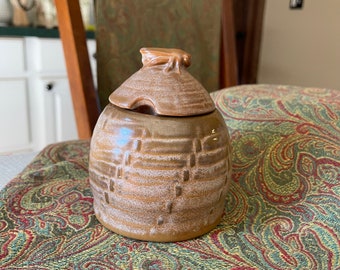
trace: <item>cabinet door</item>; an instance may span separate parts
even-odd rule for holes
[[[74,113],[72,101],[69,88],[68,79],[66,78],[45,78],[41,80],[41,84],[44,92],[45,99],[44,103],[45,111],[45,127],[47,132],[46,137],[47,143],[57,142],[61,141],[77,139],[78,137]]]
[[[26,80],[24,79],[4,79],[0,81],[0,128],[0,152],[5,152],[23,150],[30,150],[31,137],[29,113],[29,104]]]

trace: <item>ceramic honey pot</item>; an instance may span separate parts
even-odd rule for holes
[[[94,198],[94,210],[99,221],[107,228],[121,235],[141,240],[164,242],[187,240],[204,234],[211,230],[220,222],[224,209],[226,195],[231,178],[231,151],[229,135],[224,121],[204,87],[185,70],[190,64],[191,59],[189,54],[179,49],[141,48],[143,66],[110,95],[108,104],[100,115],[91,140],[89,170],[91,187]]]

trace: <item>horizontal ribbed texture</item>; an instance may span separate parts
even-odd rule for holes
[[[103,112],[98,122],[92,138],[89,169],[91,185],[94,197],[94,206],[97,217],[104,225],[114,231],[134,238],[155,241],[175,241],[191,238],[207,232],[219,222],[223,212],[225,198],[230,178],[230,143],[227,129],[218,111],[203,116],[180,118],[152,116],[124,110],[112,105],[108,105]]]
[[[146,63],[143,68],[136,72],[111,94],[109,98],[110,103],[119,107],[132,110],[139,110],[140,107],[147,106],[154,114],[168,116],[189,116],[206,114],[211,112],[216,108],[210,96],[204,87],[185,69],[185,65],[189,65],[190,61],[187,54],[180,55],[178,51],[186,53],[180,50],[170,49],[162,49],[161,51],[151,52],[158,55],[153,58],[151,53],[150,59],[142,60]]]

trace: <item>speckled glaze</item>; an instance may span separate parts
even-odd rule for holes
[[[135,239],[164,242],[185,240],[199,236],[211,230],[219,223],[224,210],[226,193],[230,182],[231,158],[230,141],[226,125],[206,91],[184,68],[190,64],[190,55],[180,50],[166,49],[142,48],[144,67],[132,76],[110,96],[110,103],[103,111],[95,128],[91,143],[89,172],[91,186],[94,198],[94,207],[97,218],[106,227],[115,232]]]

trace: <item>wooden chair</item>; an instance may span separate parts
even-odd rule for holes
[[[86,139],[90,138],[100,112],[97,94],[95,89],[91,70],[86,41],[86,36],[80,10],[79,2],[74,0],[56,0],[55,3],[57,11],[59,30],[64,50],[64,53],[74,109],[79,139]]]
[[[90,138],[100,111],[98,104],[98,100],[97,93],[95,89],[91,72],[87,49],[85,33],[80,10],[79,2],[74,0],[55,0],[60,34],[63,45],[66,64],[77,125],[79,139],[86,139]],[[221,64],[220,68],[222,72],[220,79],[221,88],[236,85],[238,76],[237,71],[237,64],[235,42],[235,36],[233,12],[233,0],[223,0],[223,8],[221,23],[222,23],[221,46]]]

